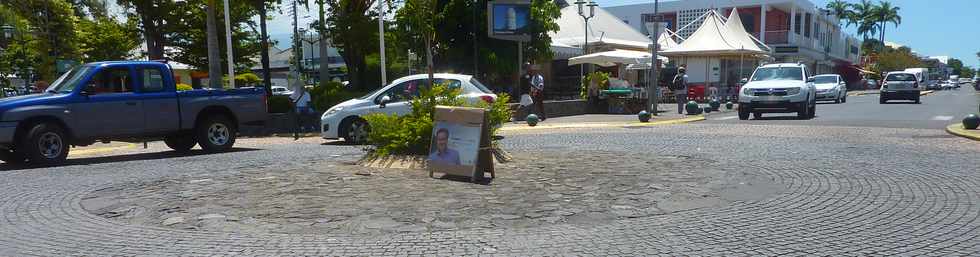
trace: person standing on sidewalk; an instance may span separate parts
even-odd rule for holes
[[[677,110],[678,114],[683,114],[684,106],[687,102],[686,98],[687,92],[687,83],[688,77],[686,74],[686,67],[679,67],[678,72],[673,79],[670,85],[669,84],[669,89],[673,91],[677,104]]]
[[[543,105],[544,99],[544,89],[545,85],[543,76],[539,73],[537,69],[533,64],[528,67],[530,78],[530,89],[531,95],[533,102],[534,111],[539,117],[540,121],[544,121],[546,118],[545,110]]]

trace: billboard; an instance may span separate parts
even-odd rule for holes
[[[492,1],[488,2],[488,27],[489,37],[506,40],[519,41],[526,41],[530,40],[530,26],[532,21],[530,14],[530,1],[508,0],[500,0],[498,1]]]

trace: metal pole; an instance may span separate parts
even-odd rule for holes
[[[384,16],[383,11],[383,7],[384,1],[378,1],[378,17],[380,53],[380,61],[381,77],[382,83],[381,87],[387,86],[386,69],[385,46],[384,26],[383,21]]]
[[[649,81],[647,88],[648,97],[647,98],[646,108],[647,112],[653,115],[657,115],[657,109],[659,102],[659,95],[657,92],[659,89],[658,69],[659,67],[657,55],[658,55],[659,43],[659,32],[660,22],[658,10],[659,4],[659,0],[655,0],[654,13],[655,24],[654,28],[654,32],[651,38],[653,42],[651,52],[652,53],[651,60],[651,69]]]
[[[518,75],[518,78],[516,82],[517,85],[515,89],[515,95],[521,95],[521,74],[523,70],[522,66],[523,64],[523,42],[521,41],[517,41],[518,45],[518,50],[517,48],[518,56],[518,67],[517,71]]]
[[[229,0],[224,0],[224,17],[225,21],[226,43],[227,56],[229,80],[229,84],[232,88],[236,88],[235,83],[234,60],[232,38],[231,26],[229,6]]]
[[[477,27],[478,29],[477,20],[477,14],[479,6],[479,0],[474,0],[474,4],[472,17],[473,19],[472,23],[473,29],[472,31],[473,35],[473,61],[474,61],[473,74],[474,78],[479,78],[478,65],[479,59],[478,36]]]

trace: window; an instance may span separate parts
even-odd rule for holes
[[[436,78],[434,84],[438,85],[440,84],[444,84],[450,89],[459,89],[461,86],[461,82],[457,80],[449,79],[442,79]]]
[[[481,92],[489,94],[493,93],[492,91],[480,82],[474,78],[473,77],[470,81],[470,83],[477,87]]]
[[[394,86],[380,95],[376,100],[380,100],[381,97],[388,96],[391,100],[391,102],[399,102],[408,101],[419,95],[419,87],[427,85],[427,79],[420,79],[404,82]]]
[[[810,37],[811,35],[811,30],[812,14],[808,13],[805,16],[805,21],[804,36],[806,37]]]
[[[73,69],[63,75],[58,79],[49,87],[51,91],[54,91],[60,93],[68,93],[72,92],[92,67],[88,66],[84,66],[79,68]]]
[[[817,76],[813,78],[815,79],[814,83],[821,84],[834,84],[838,83],[837,78],[836,76]]]
[[[803,80],[803,69],[796,67],[776,67],[772,68],[761,68],[757,69],[755,73],[752,77],[751,81],[781,80]]]
[[[156,68],[144,68],[141,73],[142,77],[142,83],[141,92],[160,92],[164,90],[163,81],[163,77],[160,70]]]
[[[903,73],[894,73],[892,74],[888,74],[887,78],[886,76],[886,81],[916,81],[915,75],[911,74]]]
[[[97,74],[96,74],[91,78],[86,86],[90,94],[122,93],[133,91],[129,72],[129,68],[113,68],[111,67],[103,69]]]

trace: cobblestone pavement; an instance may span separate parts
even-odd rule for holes
[[[505,134],[504,145],[514,153],[622,153],[622,160],[642,172],[656,156],[686,156],[736,168],[746,176],[759,176],[774,182],[781,190],[745,198],[686,211],[613,220],[599,224],[571,222],[522,227],[457,229],[452,231],[398,232],[370,234],[336,233],[300,233],[198,230],[139,225],[93,214],[83,208],[83,201],[104,189],[171,178],[226,177],[243,170],[288,169],[316,162],[354,162],[361,154],[357,147],[325,145],[309,142],[301,144],[259,144],[227,154],[178,156],[168,153],[141,153],[73,159],[68,166],[38,169],[18,169],[2,166],[0,187],[0,256],[42,255],[47,256],[168,255],[504,255],[811,255],[980,255],[980,173],[979,144],[945,134],[942,130],[705,124],[678,125],[634,128],[571,129],[544,134],[530,131]],[[536,167],[515,165],[513,169],[534,172]],[[700,170],[702,165],[690,165],[691,170]],[[507,183],[504,177],[493,183]]]

